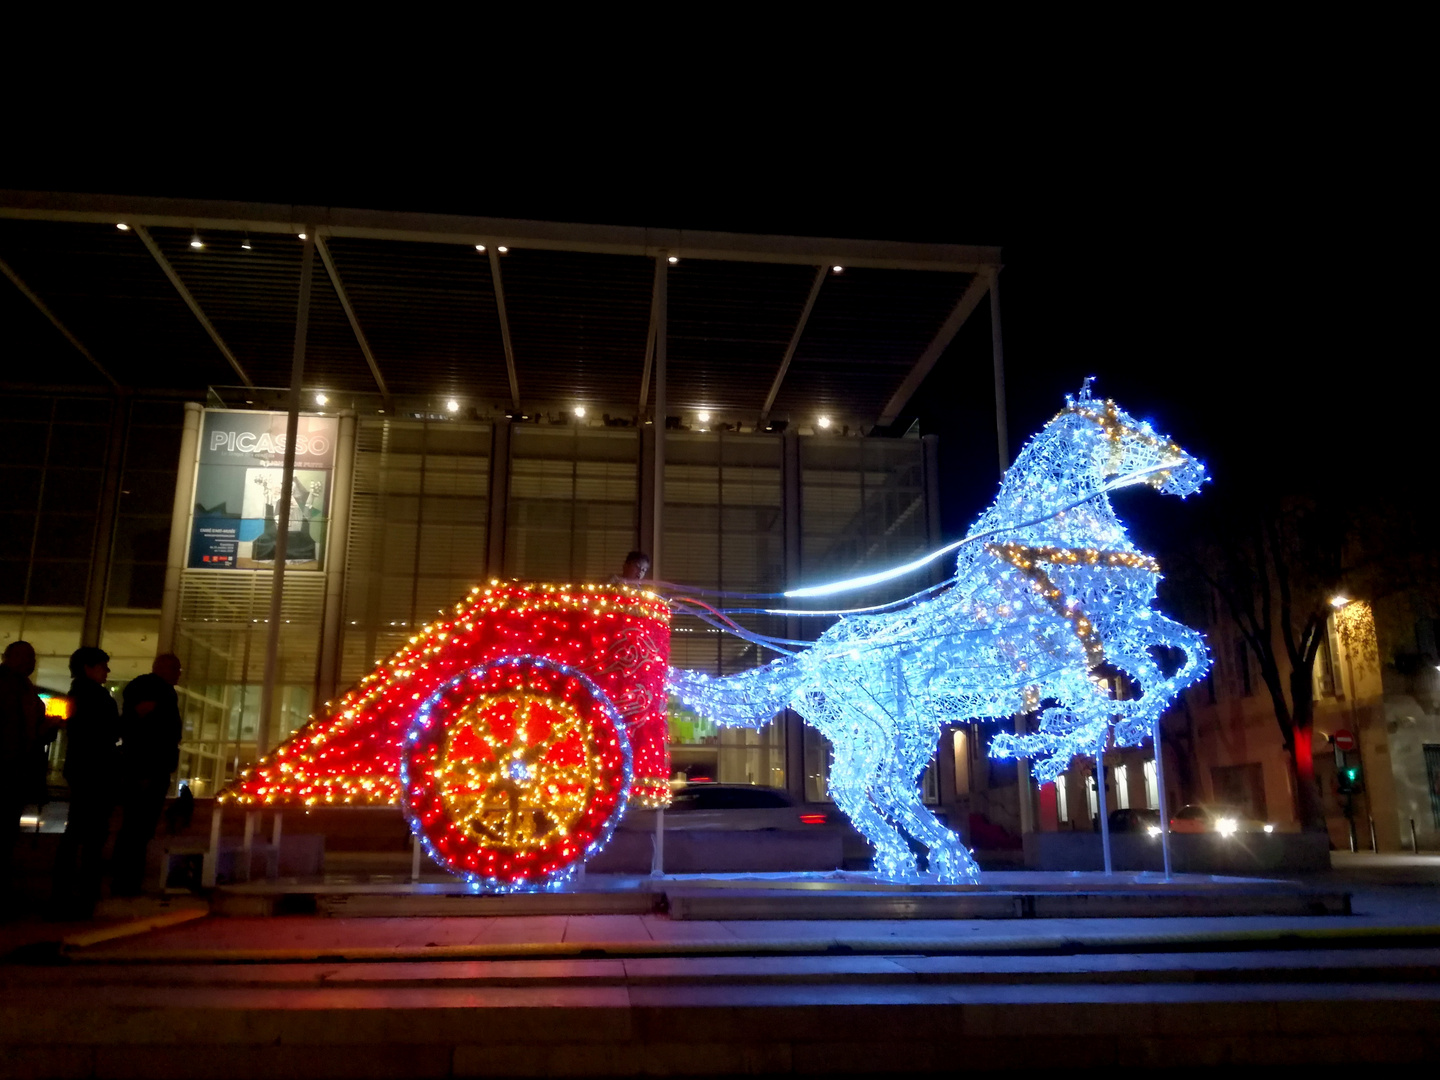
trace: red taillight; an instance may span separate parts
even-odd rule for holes
[[[800,822],[808,824],[825,824],[827,821],[827,816],[823,813],[802,813],[800,816]]]

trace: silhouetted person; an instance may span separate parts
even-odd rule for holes
[[[103,852],[114,807],[119,765],[120,722],[115,703],[103,684],[109,673],[108,654],[93,646],[83,646],[70,656],[71,686],[71,714],[67,724],[68,738],[64,774],[71,790],[67,825],[59,847],[55,873],[56,896],[62,917],[91,918],[99,898],[103,871]]]
[[[123,691],[120,799],[123,807],[122,824],[116,844],[112,866],[112,892],[116,895],[138,895],[142,890],[147,848],[156,830],[170,786],[170,778],[177,767],[182,726],[175,686],[182,672],[179,658],[167,653],[156,657],[151,672],[133,679]]]
[[[17,900],[13,877],[14,850],[20,833],[20,816],[29,799],[33,776],[32,761],[43,728],[43,706],[30,681],[36,662],[34,649],[28,642],[16,641],[6,647],[0,665],[0,814],[4,814],[0,826],[0,915],[8,912]]]
[[[644,579],[649,573],[651,566],[651,560],[646,552],[635,550],[628,553],[619,576],[622,581],[631,582],[637,582]]]

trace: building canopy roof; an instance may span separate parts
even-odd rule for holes
[[[196,391],[213,386],[220,400],[251,400],[290,383],[305,230],[318,235],[306,353],[305,388],[362,406],[412,413],[443,409],[452,399],[471,415],[573,411],[631,420],[653,415],[657,274],[666,273],[667,415],[762,427],[781,420],[805,428],[822,415],[860,429],[892,424],[983,297],[1000,265],[999,248],[588,225],[444,215],[211,201],[0,191],[0,270],[14,284],[0,289],[0,334],[5,384]]]

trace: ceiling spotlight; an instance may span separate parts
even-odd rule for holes
[[[702,423],[707,423],[710,419],[710,412],[701,409],[697,414],[697,419]]]
[[[832,268],[832,273],[836,274],[840,274],[844,272],[844,267],[840,265],[834,265]]]
[[[315,400],[317,405],[323,406],[327,404],[328,398],[326,394],[322,392],[317,392],[315,395]]]
[[[460,406],[458,401],[452,398],[446,401],[446,407],[447,411],[454,413],[458,411]]]
[[[197,250],[201,249],[205,246],[197,233],[192,235],[190,242],[190,247]]]
[[[1342,608],[1350,603],[1350,599],[1342,594],[1337,594],[1330,599],[1331,606],[1337,609]]]
[[[117,223],[116,228],[121,231],[129,231],[130,227],[127,223]]]
[[[503,245],[499,245],[497,248],[498,253],[503,254],[507,254],[509,250],[507,246]]]
[[[307,239],[307,234],[303,232],[298,234],[298,238],[303,241]]]
[[[669,264],[673,265],[678,263],[678,257],[671,255],[668,259]]]
[[[586,408],[582,405],[576,405],[573,410],[574,415],[578,418],[583,418],[586,414]]]
[[[483,244],[476,244],[474,249],[478,252],[483,253],[486,251],[486,246]]]
[[[247,235],[243,240],[240,249],[248,251],[252,250],[252,245]]]
[[[831,419],[827,416],[820,416],[817,421],[818,426],[823,429],[828,429],[831,425]]]

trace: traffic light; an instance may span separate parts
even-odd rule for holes
[[[1337,782],[1337,789],[1340,794],[1347,795],[1363,792],[1363,778],[1360,765],[1345,765],[1338,771]]]

